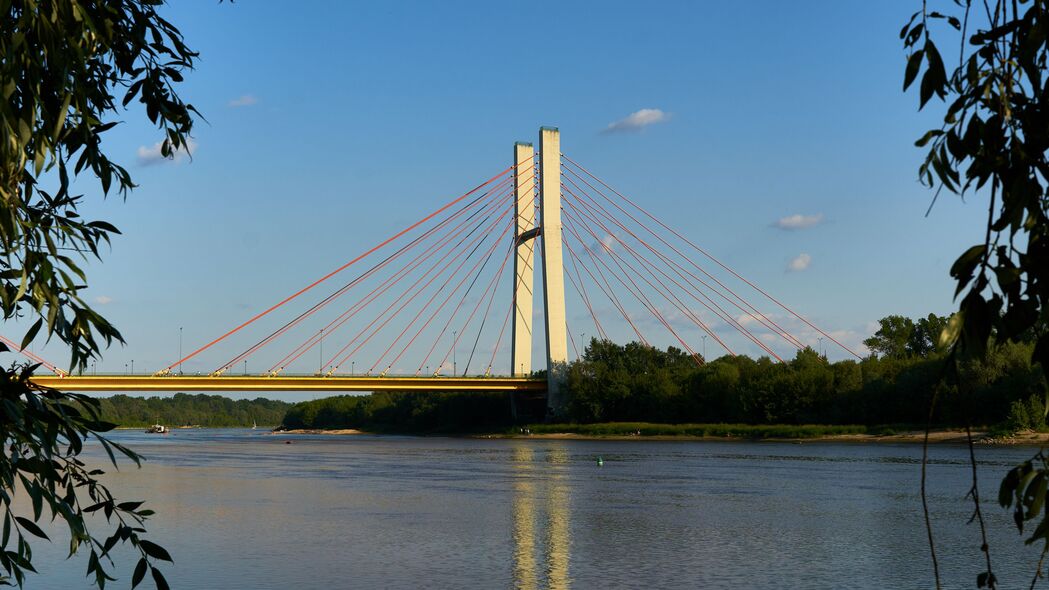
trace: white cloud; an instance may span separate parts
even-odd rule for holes
[[[187,143],[174,152],[171,158],[166,158],[161,154],[162,142],[158,142],[149,147],[145,146],[140,146],[137,151],[137,155],[139,164],[145,166],[151,165],[167,161],[178,163],[194,154],[197,148],[197,143],[192,139],[187,139]]]
[[[774,223],[773,226],[785,230],[797,230],[812,227],[822,222],[824,217],[822,213],[811,215],[796,214],[781,218]]]
[[[228,106],[234,108],[250,106],[254,105],[258,103],[258,99],[255,96],[248,94],[239,97],[228,102]]]
[[[99,305],[106,305],[114,301],[112,298],[108,296],[103,295],[95,298],[94,302]]]
[[[804,271],[808,269],[811,263],[811,256],[806,253],[801,253],[790,261],[788,265],[788,271],[795,272]]]
[[[625,117],[610,124],[604,129],[604,133],[626,132],[639,131],[650,125],[665,122],[670,119],[670,114],[658,109],[641,109]]]

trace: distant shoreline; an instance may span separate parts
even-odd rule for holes
[[[400,435],[419,436],[441,436],[482,439],[535,440],[685,441],[723,442],[728,441],[810,443],[889,443],[922,444],[925,436],[924,431],[909,431],[891,434],[831,434],[806,437],[771,437],[723,436],[665,435],[584,434],[569,432],[536,433],[528,434],[506,433],[439,433],[395,433]],[[973,442],[983,445],[1049,445],[1049,432],[1026,432],[1005,436],[993,436],[989,431],[972,431]],[[362,431],[358,429],[294,429],[272,432],[272,434],[307,435],[374,435],[391,434]],[[929,442],[933,444],[966,444],[967,438],[964,429],[937,429],[929,432]]]

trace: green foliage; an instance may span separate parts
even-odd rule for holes
[[[1044,510],[1047,490],[1049,486],[1049,459],[1042,450],[1031,459],[1011,469],[1000,485],[998,500],[1003,508],[1013,508],[1014,522],[1022,535],[1026,522],[1040,518],[1037,526],[1026,541],[1027,544],[1032,544],[1040,540],[1044,543],[1044,550],[1049,549],[1049,510]]]
[[[872,351],[882,356],[900,358],[910,355],[908,346],[915,328],[913,321],[908,318],[897,315],[892,315],[879,320],[880,328],[873,336],[865,340],[864,344]]]
[[[927,131],[915,144],[928,150],[918,176],[926,186],[963,195],[976,192],[989,197],[987,222],[982,240],[959,255],[949,272],[957,283],[956,296],[962,295],[958,312],[943,333],[943,342],[951,345],[950,369],[957,377],[959,360],[984,357],[991,342],[1035,341],[1029,354],[1049,373],[1049,121],[1046,116],[1049,88],[1046,77],[1049,48],[1049,4],[1044,0],[963,2],[956,0],[957,14],[932,13],[924,1],[899,34],[909,55],[904,78],[904,91],[916,80],[924,65],[919,94],[919,108],[924,108],[934,94],[947,103],[941,127]],[[960,34],[958,66],[948,75],[930,27],[943,23]],[[1044,473],[1036,486],[1026,479],[1002,482],[1016,487],[1017,526],[1027,517],[1022,506],[1045,503]],[[996,587],[985,539],[986,570],[977,579],[978,586]],[[975,481],[975,458],[972,496],[976,505],[975,516],[983,530]],[[1033,474],[1030,461],[1019,467]],[[1016,406],[1017,418],[1028,411]],[[1041,537],[1049,529],[1043,519]]]
[[[174,89],[196,56],[185,44],[177,28],[157,14],[163,0],[0,0],[0,310],[5,321],[37,318],[21,339],[24,348],[41,330],[71,347],[70,370],[85,367],[88,359],[99,354],[101,345],[123,340],[115,327],[88,306],[79,295],[86,285],[83,262],[96,257],[118,230],[108,222],[83,220],[78,211],[85,195],[71,193],[72,187],[96,187],[95,193],[106,197],[114,187],[124,197],[135,186],[127,171],[103,152],[103,138],[133,100],[141,104],[147,118],[163,133],[162,155],[186,148],[196,110],[181,100]],[[171,560],[160,546],[140,538],[145,511],[138,510],[139,503],[115,504],[108,491],[95,478],[101,471],[87,471],[77,458],[84,438],[110,427],[98,419],[98,403],[82,396],[32,388],[26,381],[29,371],[0,375],[4,405],[0,424],[5,452],[0,460],[0,495],[7,510],[0,552],[0,565],[21,585],[26,571],[33,571],[29,544],[22,531],[34,532],[43,504],[69,525],[73,540],[71,554],[84,544],[92,549],[87,571],[101,588],[109,577],[102,567],[116,541],[129,542],[143,554],[131,581],[137,587],[149,570],[158,589],[168,585],[151,560]],[[117,530],[104,541],[88,533],[82,513],[101,510]],[[13,516],[9,503],[19,484],[33,500],[33,520]],[[137,462],[138,456],[99,437],[107,451],[120,450]],[[86,494],[93,504],[81,509]]]
[[[104,420],[125,427],[144,427],[158,422],[170,426],[235,427],[250,427],[254,421],[260,426],[274,426],[280,424],[291,403],[263,398],[235,400],[216,395],[178,393],[170,397],[153,397],[145,398],[120,395],[99,399],[99,407]]]
[[[920,88],[920,105],[923,109],[934,94],[948,104],[941,127],[926,132],[916,143],[928,151],[918,175],[925,185],[963,195],[977,191],[989,197],[988,218],[984,240],[963,252],[951,268],[961,300],[958,314],[946,334],[946,341],[957,341],[956,352],[966,357],[982,355],[993,332],[999,340],[1037,340],[1032,354],[1049,370],[1049,191],[1049,127],[1045,114],[1049,96],[1046,74],[1049,33],[1049,4],[1043,1],[1009,2],[998,0],[974,10],[970,2],[963,3],[957,15],[922,10],[915,13],[900,35],[909,54],[903,89],[910,87],[924,67]],[[942,22],[959,33],[959,63],[948,76],[930,29]]]
[[[842,424],[865,428],[883,424],[925,424],[931,399],[939,397],[935,418],[941,425],[965,425],[970,415],[980,415],[985,424],[1007,423],[1021,406],[1029,417],[1030,399],[1046,400],[1047,388],[1043,373],[1030,360],[1031,343],[1005,343],[995,346],[985,359],[967,361],[959,367],[970,395],[960,396],[956,385],[943,382],[945,355],[906,343],[915,341],[910,332],[900,354],[831,363],[811,349],[803,349],[787,363],[774,363],[767,358],[723,357],[698,367],[690,356],[673,347],[664,351],[638,343],[623,345],[592,339],[582,359],[567,365],[565,420],[577,426],[614,423],[615,433],[624,433],[621,424],[656,423],[677,433],[679,425],[710,430],[713,424],[775,425],[782,429],[814,424]],[[508,395],[496,393],[377,393],[366,396],[342,396],[294,404],[282,420],[287,428],[355,428],[380,432],[460,432],[497,431],[512,425]],[[725,436],[806,436],[781,434],[735,434],[729,429]],[[932,316],[908,323],[917,331],[918,325],[935,323]],[[532,427],[538,433],[546,427]]]
[[[897,315],[888,316],[879,320],[879,330],[871,337],[863,341],[872,352],[884,357],[903,358],[915,356],[926,357],[943,351],[945,347],[939,343],[939,337],[948,323],[948,318],[930,314],[926,317],[913,322],[910,318]]]
[[[115,426],[102,420],[98,401],[84,395],[60,392],[36,386],[29,381],[33,366],[19,371],[0,369],[0,438],[4,451],[0,466],[0,508],[3,512],[1,567],[0,583],[23,583],[26,572],[33,572],[31,538],[49,539],[37,523],[58,518],[66,523],[70,536],[70,555],[84,549],[91,551],[86,572],[100,588],[114,579],[106,568],[113,566],[111,551],[118,543],[131,545],[141,555],[135,577],[138,581],[149,569],[160,587],[165,587],[164,577],[155,566],[157,560],[172,561],[164,549],[144,538],[142,524],[153,512],[142,508],[143,502],[119,502],[97,478],[105,472],[90,468],[78,458],[88,437],[95,437],[116,467],[116,452],[137,464],[141,461],[137,454],[101,435]],[[112,531],[107,535],[90,530],[85,516],[101,512]],[[31,501],[32,513],[27,515],[16,514],[11,505],[19,494]]]
[[[115,187],[124,197],[134,185],[128,172],[103,152],[103,135],[118,123],[116,116],[136,99],[163,135],[162,154],[168,156],[185,146],[193,125],[193,106],[184,103],[174,91],[196,56],[184,43],[180,32],[156,12],[162,2],[147,0],[90,0],[71,2],[56,0],[11,0],[0,3],[0,262],[0,304],[5,320],[20,315],[39,317],[23,340],[27,344],[42,326],[72,348],[71,367],[84,367],[87,359],[98,354],[99,338],[107,344],[121,339],[119,332],[78,296],[87,279],[80,265],[88,256],[99,257],[99,249],[117,229],[105,221],[87,221],[77,213],[84,196],[70,193],[72,181],[85,172],[97,179],[103,196]],[[45,190],[42,181],[56,186]]]
[[[962,363],[960,370],[970,395],[958,396],[956,385],[943,382],[944,356],[906,343],[914,341],[913,331],[897,341],[904,343],[898,352],[857,362],[849,360],[831,363],[810,349],[801,350],[789,363],[773,363],[767,358],[723,357],[699,366],[675,349],[664,351],[634,343],[623,346],[594,340],[582,359],[569,365],[567,388],[567,419],[577,423],[618,422],[790,424],[846,424],[925,423],[931,399],[939,397],[935,418],[941,424],[966,424],[969,415],[977,415],[988,424],[1007,420],[1013,403],[1034,396],[1045,400],[1047,387],[1043,374],[1030,362],[1031,343],[1004,343],[994,347],[986,358]],[[916,328],[920,322],[883,321],[883,325],[909,325]]]
[[[1007,425],[1010,431],[1027,430],[1043,430],[1046,425],[1046,407],[1043,398],[1034,395],[1012,402],[1007,419]]]
[[[502,430],[510,425],[510,401],[507,393],[459,392],[426,393],[418,392],[376,392],[369,395],[345,395],[298,403],[289,409],[283,420],[283,426],[292,429],[304,428],[315,429],[355,428],[375,432],[453,433]]]

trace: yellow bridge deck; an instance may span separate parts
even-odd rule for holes
[[[151,376],[103,375],[58,377],[37,375],[30,380],[40,386],[69,391],[89,392],[102,391],[110,392],[129,391],[171,391],[175,392],[196,391],[329,391],[520,391],[545,392],[547,385],[545,379],[514,377],[493,377],[481,378],[449,377],[307,376],[185,376],[173,375],[157,377]]]

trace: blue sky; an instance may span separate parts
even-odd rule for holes
[[[176,359],[180,325],[186,349],[204,343],[509,165],[513,141],[536,141],[539,125],[558,126],[563,151],[816,323],[855,348],[884,315],[950,312],[953,289],[947,270],[956,255],[980,238],[981,205],[945,196],[925,218],[931,195],[915,179],[922,155],[912,143],[936,117],[918,112],[916,96],[901,94],[904,55],[896,34],[914,7],[906,3],[734,3],[534,2],[235,3],[179,2],[165,10],[202,57],[180,92],[207,117],[195,128],[193,160],[159,161],[149,156],[160,135],[133,109],[106,141],[113,158],[124,161],[140,186],[127,200],[90,198],[84,214],[112,220],[123,231],[102,263],[91,263],[89,299],[121,329],[129,344],[106,351],[100,370],[119,372],[134,358],[137,371],[160,368]],[[245,346],[192,360],[184,370],[208,371]],[[651,124],[603,132],[643,109],[659,110]],[[69,357],[57,345],[35,347],[60,365]],[[782,229],[775,224],[794,215],[803,229]],[[827,346],[831,360],[847,354]]]

